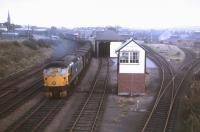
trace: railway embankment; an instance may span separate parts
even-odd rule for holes
[[[19,41],[7,40],[0,40],[0,79],[5,77],[11,74],[24,69],[33,65],[35,65],[42,62],[46,59],[50,57],[52,53],[51,42],[47,42],[42,40],[37,41],[35,40],[23,40]]]
[[[194,82],[193,80],[190,86],[190,90],[187,91],[184,100],[184,110],[182,111],[182,115],[183,121],[182,119],[182,124],[184,127],[184,131],[187,132],[199,132],[200,130],[200,81],[195,80]]]
[[[148,44],[146,45],[152,49],[152,50],[156,52],[162,56],[169,62],[174,66],[179,67],[181,64],[182,66],[182,64],[184,60],[186,55],[185,55],[184,51],[180,49],[180,48],[175,45],[159,44]]]

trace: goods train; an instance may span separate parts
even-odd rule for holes
[[[56,97],[60,98],[65,97],[68,95],[70,88],[76,84],[81,73],[88,65],[90,62],[90,61],[92,54],[91,46],[90,44],[86,44],[80,48],[72,54],[65,56],[62,60],[58,60],[51,63],[46,66],[43,71],[44,83],[45,91],[45,95],[48,97]]]

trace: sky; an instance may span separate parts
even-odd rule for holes
[[[73,28],[74,27],[84,27],[107,26],[119,26],[133,28],[143,28],[141,29],[150,28],[157,29],[161,28],[182,27],[200,26],[200,0],[0,0],[0,22],[5,22],[7,19],[8,9],[11,17],[11,22],[15,24],[26,25],[30,25],[50,27],[52,26],[61,27]]]

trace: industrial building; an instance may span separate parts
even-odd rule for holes
[[[93,43],[93,47],[94,55],[97,57],[109,57],[110,55],[110,43],[113,42],[121,42],[125,40],[119,35],[115,32],[110,30],[105,30],[107,31],[101,32],[96,34],[95,38],[95,42]]]

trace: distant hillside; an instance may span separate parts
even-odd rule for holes
[[[40,63],[51,56],[52,52],[53,52],[51,48],[51,44],[41,40],[37,41],[33,40],[13,41],[9,40],[0,40],[0,78],[3,78],[14,72],[18,71],[35,64]]]

